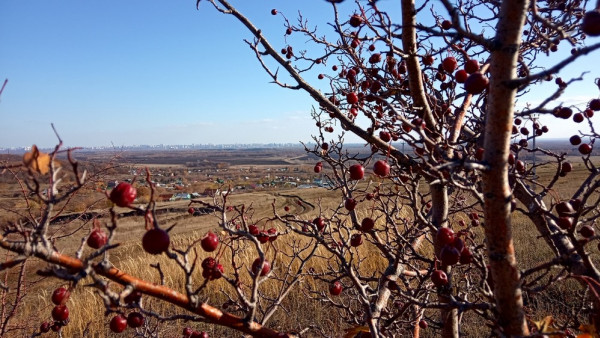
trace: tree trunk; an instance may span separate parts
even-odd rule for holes
[[[516,92],[516,88],[508,87],[508,82],[515,77],[521,33],[529,1],[515,0],[502,1],[490,63],[491,82],[489,89],[485,135],[485,162],[490,166],[483,174],[483,187],[486,241],[491,272],[495,287],[494,292],[498,324],[504,335],[514,335],[521,336],[529,334],[524,314],[519,272],[517,266],[513,243],[511,221],[511,193],[508,177],[508,158]]]

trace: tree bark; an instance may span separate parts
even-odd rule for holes
[[[517,0],[507,0],[502,2],[495,38],[491,43],[490,75],[491,79],[488,98],[484,145],[485,151],[485,162],[490,166],[483,174],[483,187],[486,241],[491,272],[495,287],[494,293],[497,310],[497,320],[503,334],[521,336],[530,334],[524,316],[520,276],[517,266],[513,243],[511,221],[511,193],[508,176],[508,160],[511,132],[513,123],[514,103],[517,89],[508,85],[509,81],[515,77],[517,61],[522,29],[529,1]]]

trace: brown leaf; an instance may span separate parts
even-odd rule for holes
[[[356,327],[352,327],[346,330],[344,337],[345,338],[353,338],[359,334],[362,333],[368,333],[370,332],[369,327],[365,326],[354,326]]]
[[[23,162],[25,166],[29,169],[37,172],[43,175],[47,174],[50,170],[51,158],[49,154],[39,151],[36,145],[33,145],[30,152],[24,154],[23,158]]]

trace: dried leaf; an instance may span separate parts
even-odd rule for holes
[[[362,333],[368,333],[370,332],[369,327],[365,326],[356,326],[346,330],[344,337],[345,338],[353,338],[359,334]]]
[[[576,337],[579,338],[599,338],[600,336],[597,332],[598,332],[594,324],[589,324],[587,325],[581,324],[579,328],[579,330],[583,332]]]
[[[37,172],[43,175],[47,174],[50,170],[51,158],[49,154],[39,151],[36,145],[33,145],[30,152],[24,154],[23,158],[23,162],[25,166],[29,169]]]
[[[544,333],[553,332],[556,330],[555,329],[552,324],[553,324],[553,320],[552,316],[546,316],[543,320],[537,321],[533,321],[533,322],[537,329],[539,333]]]

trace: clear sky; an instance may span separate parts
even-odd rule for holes
[[[272,83],[242,39],[252,37],[233,17],[218,14],[206,1],[201,2],[199,11],[195,7],[195,0],[148,1],[132,0],[123,1],[109,0],[102,1],[60,0],[44,1],[22,0],[0,0],[0,81],[10,80],[0,99],[0,147],[28,146],[34,143],[46,147],[54,145],[56,140],[50,126],[52,121],[68,146],[114,146],[148,144],[258,143],[310,141],[310,135],[317,132],[309,113],[314,102],[303,92],[282,89]],[[284,46],[283,17],[270,15],[271,8],[276,8],[294,23],[298,10],[322,29],[332,11],[323,0],[285,1],[281,0],[255,1],[231,1],[264,31],[275,46]],[[598,95],[598,90],[587,86],[572,89],[567,99],[583,102]],[[561,125],[556,124],[550,137],[560,137],[573,132],[578,126],[565,126],[564,120]],[[596,66],[586,78],[600,77]],[[342,9],[353,10],[352,1],[346,1]],[[572,71],[580,71],[580,65]]]

